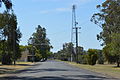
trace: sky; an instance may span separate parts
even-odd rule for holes
[[[100,47],[101,42],[98,41],[96,37],[96,36],[102,29],[89,20],[91,19],[91,18],[94,13],[98,12],[97,8],[96,10],[96,5],[101,4],[101,3],[106,0],[12,0],[13,4],[13,9],[15,13],[17,16],[18,22],[18,26],[20,29],[22,33],[22,36],[20,44],[23,45],[27,45],[28,40],[31,35],[35,32],[35,28],[39,25],[46,28],[47,32],[47,36],[50,40],[51,43],[53,47],[54,48],[50,51],[56,52],[61,49],[62,49],[62,45],[67,42],[71,42],[71,38],[72,18],[72,6],[73,4],[76,5],[76,13],[78,25],[78,27],[82,27],[81,28],[79,31],[79,46],[85,47],[83,48],[86,50],[90,49],[88,48],[98,49],[102,49],[101,45]]]

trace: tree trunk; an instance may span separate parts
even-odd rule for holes
[[[120,67],[120,63],[118,61],[117,63],[117,67]]]
[[[11,61],[10,55],[6,54],[2,55],[2,64],[5,65],[11,65],[12,63],[12,59]]]
[[[13,64],[16,65],[16,61],[14,59]]]
[[[120,60],[118,58],[117,63],[117,67],[120,67]]]

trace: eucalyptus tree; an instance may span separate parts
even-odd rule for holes
[[[70,42],[68,43],[63,44],[63,52],[65,56],[63,57],[66,57],[67,60],[69,60],[73,61],[75,59],[75,55],[73,51],[74,49],[74,44]]]
[[[58,52],[54,54],[55,58],[62,60],[64,60],[67,61],[65,60],[70,61],[75,61],[76,59],[76,55],[74,49],[75,51],[74,44],[70,42],[67,43],[64,43],[63,46],[63,48],[58,51]]]
[[[36,29],[36,33],[35,31],[29,39],[28,44],[29,44],[33,45],[36,50],[36,54],[34,55],[36,55],[41,54],[43,60],[47,60],[48,56],[48,54],[50,51],[50,50],[52,47],[50,43],[50,40],[47,38],[46,33],[46,29],[41,27],[39,24],[37,28]],[[40,55],[39,55],[39,56],[40,56]]]
[[[108,57],[110,58],[112,56],[116,56],[115,52],[117,51],[112,49],[118,48],[118,46],[116,47],[112,45],[114,44],[112,43],[117,44],[118,40],[115,39],[116,41],[113,40],[115,36],[114,37],[112,36],[115,35],[119,35],[120,33],[120,0],[106,0],[106,1],[101,4],[102,5],[97,5],[97,7],[100,11],[99,13],[95,13],[92,17],[91,21],[92,21],[96,24],[100,26],[102,28],[102,32],[99,32],[101,33],[97,35],[98,40],[102,40],[103,41],[102,45],[106,46],[105,47],[103,50],[105,51],[103,52],[107,52],[107,59]],[[120,61],[120,52],[117,52],[117,56],[119,56],[119,58],[115,58],[115,61],[119,64],[118,62]],[[119,37],[120,39],[120,36],[116,36],[117,37]],[[111,56],[108,54],[112,54]]]
[[[3,43],[3,47],[2,51],[3,49],[2,53],[3,51],[2,56],[2,63],[5,64],[12,64],[12,62],[13,60],[15,64],[15,60],[20,57],[19,44],[20,39],[22,35],[20,31],[17,27],[17,18],[15,14],[14,13],[10,14],[7,12],[3,12],[5,13],[1,13],[0,16],[0,26],[1,36],[1,40]]]

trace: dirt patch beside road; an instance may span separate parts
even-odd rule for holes
[[[26,62],[17,62],[16,65],[4,65],[0,64],[0,77],[2,77],[11,73],[16,72],[16,71],[25,69],[34,65],[36,63]]]

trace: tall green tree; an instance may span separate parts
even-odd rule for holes
[[[92,17],[91,21],[93,21],[93,22],[101,27],[103,31],[101,32],[99,32],[101,33],[97,35],[98,40],[103,40],[103,44],[101,44],[105,46],[104,51],[104,52],[108,52],[107,55],[108,55],[107,58],[111,56],[109,55],[112,54],[111,57],[114,56],[115,56],[116,49],[115,51],[114,49],[113,51],[113,46],[115,50],[115,48],[119,48],[118,49],[120,48],[116,47],[112,44],[115,43],[113,44],[117,44],[117,39],[116,41],[112,40],[115,38],[112,36],[116,34],[117,35],[120,33],[120,0],[106,0],[106,1],[101,4],[102,5],[97,5],[97,7],[100,11],[99,13],[95,13]],[[119,60],[114,60],[117,61],[117,62],[119,65],[118,61]],[[118,55],[120,52],[117,52]],[[119,36],[117,36],[115,37],[119,37],[120,38]],[[118,59],[117,57],[116,59]],[[119,56],[120,58],[120,55]]]
[[[2,51],[3,49],[2,53],[3,51],[2,56],[2,63],[5,64],[12,64],[12,62],[13,60],[15,64],[15,60],[16,60],[20,57],[19,44],[20,39],[22,34],[21,33],[19,29],[17,27],[17,18],[15,14],[14,13],[10,14],[7,12],[3,12],[5,13],[1,13],[0,16],[0,26],[1,36],[1,40],[3,44],[2,43],[3,48]]]
[[[116,61],[118,68],[120,65],[120,34],[114,34],[110,37],[112,37],[111,42],[110,44],[106,44],[108,45],[104,47],[103,50],[107,59],[109,62],[110,63],[115,63]]]
[[[52,47],[50,43],[50,41],[46,36],[46,29],[41,27],[39,24],[37,28],[36,27],[36,32],[31,35],[33,36],[29,38],[28,44],[30,44],[34,46],[37,51],[36,55],[40,54],[42,55],[42,59],[45,60],[47,60],[48,56],[47,54],[50,50]],[[37,53],[38,53],[39,54],[37,54]]]
[[[72,52],[74,48],[74,45],[70,42],[71,43],[67,43],[63,44],[63,52],[67,59],[68,60],[69,60],[73,57],[71,56],[75,56],[76,55]]]

